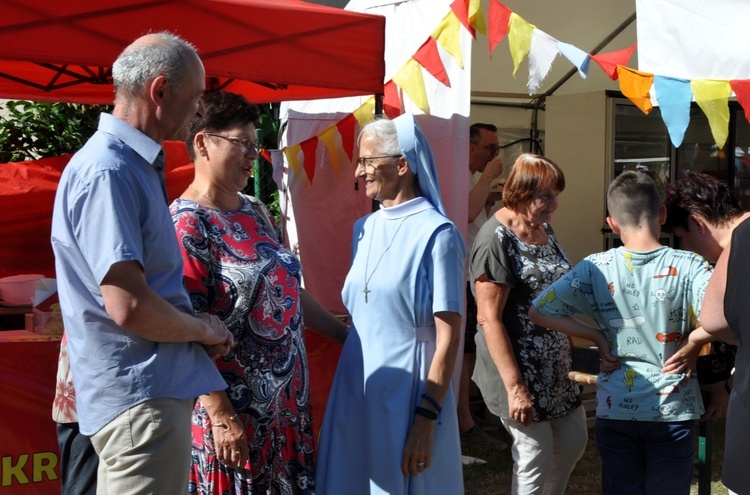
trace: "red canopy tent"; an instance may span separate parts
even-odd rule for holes
[[[209,88],[222,88],[245,95],[255,103],[383,93],[385,18],[292,0],[70,0],[62,2],[43,0],[3,0],[0,4],[0,98],[107,104],[113,101],[110,65],[125,46],[142,34],[164,30],[173,32],[192,42],[198,49],[205,66]]]

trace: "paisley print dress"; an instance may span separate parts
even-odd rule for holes
[[[217,365],[228,386],[227,393],[240,422],[244,425],[249,445],[249,460],[243,469],[231,470],[217,461],[210,419],[200,400],[196,403],[192,421],[193,446],[189,493],[204,494],[314,494],[314,446],[310,408],[308,371],[300,295],[301,268],[298,260],[280,241],[278,230],[270,219],[264,205],[253,198],[242,196],[242,208],[233,212],[210,209],[190,200],[176,199],[170,208],[184,261],[184,282],[196,312],[208,312],[220,317],[233,334],[235,346],[231,354],[217,360]]]

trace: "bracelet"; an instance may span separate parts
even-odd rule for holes
[[[421,393],[421,398],[426,400],[433,405],[436,410],[438,414],[440,414],[442,410],[441,406],[438,403],[433,397],[426,393]]]
[[[728,394],[731,394],[732,388],[730,388],[728,383],[729,379],[726,379],[724,383],[724,388]]]
[[[414,413],[422,416],[430,420],[437,420],[439,415],[435,412],[429,409],[419,406],[417,406]]]
[[[228,431],[231,427],[229,425],[222,422],[216,422],[211,425],[214,427],[220,427]],[[229,418],[229,420],[234,421],[238,418],[236,414]]]

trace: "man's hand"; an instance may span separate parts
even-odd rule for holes
[[[226,327],[219,317],[206,313],[199,313],[195,316],[205,324],[207,334],[205,338],[198,343],[203,344],[210,356],[213,358],[220,356],[226,356],[234,346],[233,335]]]
[[[501,175],[503,171],[503,163],[501,158],[497,157],[487,163],[483,172],[483,176],[484,175],[492,181]]]

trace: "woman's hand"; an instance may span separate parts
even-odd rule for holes
[[[420,415],[415,415],[414,422],[409,431],[403,453],[402,462],[402,472],[404,476],[417,475],[430,467],[434,436],[434,429],[436,421]]]
[[[684,372],[688,379],[692,374],[692,372],[696,365],[699,354],[701,350],[701,346],[695,344],[687,338],[685,338],[673,355],[665,361],[664,366],[661,370],[661,373],[668,374],[679,374]]]
[[[508,392],[508,401],[510,418],[519,424],[525,426],[531,423],[533,419],[534,413],[531,394],[526,386],[522,384],[512,387]]]
[[[701,385],[701,390],[709,394],[709,399],[705,413],[701,416],[700,421],[704,421],[708,420],[721,418],[726,416],[729,399],[729,394],[726,390],[724,381],[720,381],[712,384]]]
[[[248,458],[249,449],[244,429],[235,413],[230,416],[223,416],[220,421],[219,418],[211,418],[212,424],[212,430],[217,460],[228,467],[236,469],[243,467]]]

